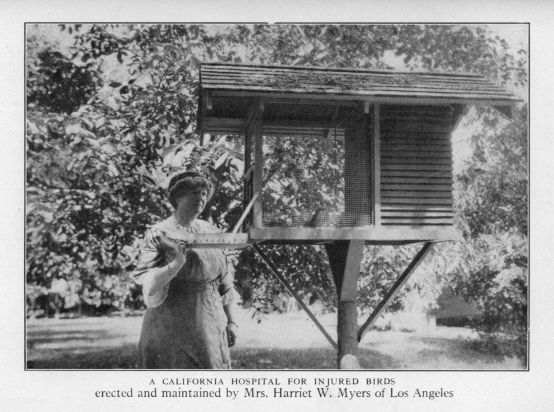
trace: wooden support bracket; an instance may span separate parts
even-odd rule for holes
[[[453,105],[455,104],[451,105],[451,106],[454,112],[454,122],[451,129],[452,131],[456,130],[459,125],[464,117],[468,112],[468,107],[463,105]]]
[[[360,268],[364,254],[364,240],[350,240],[342,275],[343,275],[340,288],[339,301],[356,301],[358,278],[360,275]]]
[[[332,346],[338,351],[338,345],[328,333],[315,316],[296,293],[293,289],[289,282],[282,276],[276,266],[262,250],[258,244],[254,243],[253,246],[254,249],[259,255],[269,268],[274,275],[285,287],[288,291],[295,299],[322,333]]]
[[[401,288],[407,281],[411,275],[432,247],[432,242],[426,242],[422,248],[399,277],[394,284],[374,310],[367,320],[358,330],[358,341],[361,341],[363,336],[370,326],[372,326],[376,320],[387,307],[395,296],[397,295]]]
[[[357,282],[359,275],[361,262],[363,257],[364,245],[364,240],[350,240],[326,245],[326,248],[330,263],[339,299],[339,301],[355,301],[357,292]]]
[[[361,264],[363,257],[365,242],[361,240],[351,240],[346,260],[344,271],[344,278],[343,276],[341,291],[339,299],[341,301],[356,301],[357,291],[357,284],[360,272]]]

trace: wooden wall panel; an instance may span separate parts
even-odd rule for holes
[[[381,224],[387,226],[451,226],[453,222],[452,173],[452,155],[450,135],[453,126],[459,114],[449,106],[397,106],[383,105],[381,112]]]

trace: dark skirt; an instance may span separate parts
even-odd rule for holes
[[[230,369],[230,357],[226,332],[226,316],[223,308],[222,299],[218,290],[218,279],[205,283],[195,283],[185,281],[178,276],[170,282],[168,296],[160,306],[147,309],[144,317],[139,344],[139,368],[156,369]]]

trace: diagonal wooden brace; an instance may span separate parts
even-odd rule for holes
[[[248,214],[252,208],[259,195],[259,192],[256,192],[252,197],[246,208],[244,210],[241,216],[231,232],[236,234],[241,227]]]
[[[254,243],[252,246],[269,268],[275,276],[280,281],[299,304],[333,347],[336,351],[338,349],[338,345],[328,333],[315,316],[296,293],[293,289],[289,282],[282,276],[276,266],[262,250],[258,244]]]
[[[432,242],[426,242],[422,248],[399,277],[391,288],[376,307],[369,317],[359,329],[358,332],[358,341],[360,341],[367,330],[373,325],[376,320],[388,306],[391,302],[393,298],[397,295],[401,288],[407,281],[411,275],[432,247]]]

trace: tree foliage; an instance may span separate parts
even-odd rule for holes
[[[528,329],[527,319],[528,275],[528,164],[527,105],[522,105],[515,112],[514,120],[510,122],[500,122],[486,113],[480,118],[485,127],[479,129],[472,138],[474,149],[472,157],[467,167],[456,179],[456,202],[460,211],[459,221],[465,233],[466,241],[456,247],[458,256],[463,258],[453,274],[450,284],[451,288],[466,299],[477,303],[483,314],[475,326],[484,333],[490,347],[503,354],[515,355],[526,361]]]
[[[463,214],[467,229],[472,236],[509,231],[516,231],[524,235],[528,229],[528,174],[527,105],[523,105],[515,111],[515,119],[510,122],[499,122],[488,114],[482,117],[484,127],[478,129],[472,137],[474,146],[471,162],[457,180],[457,202]]]

